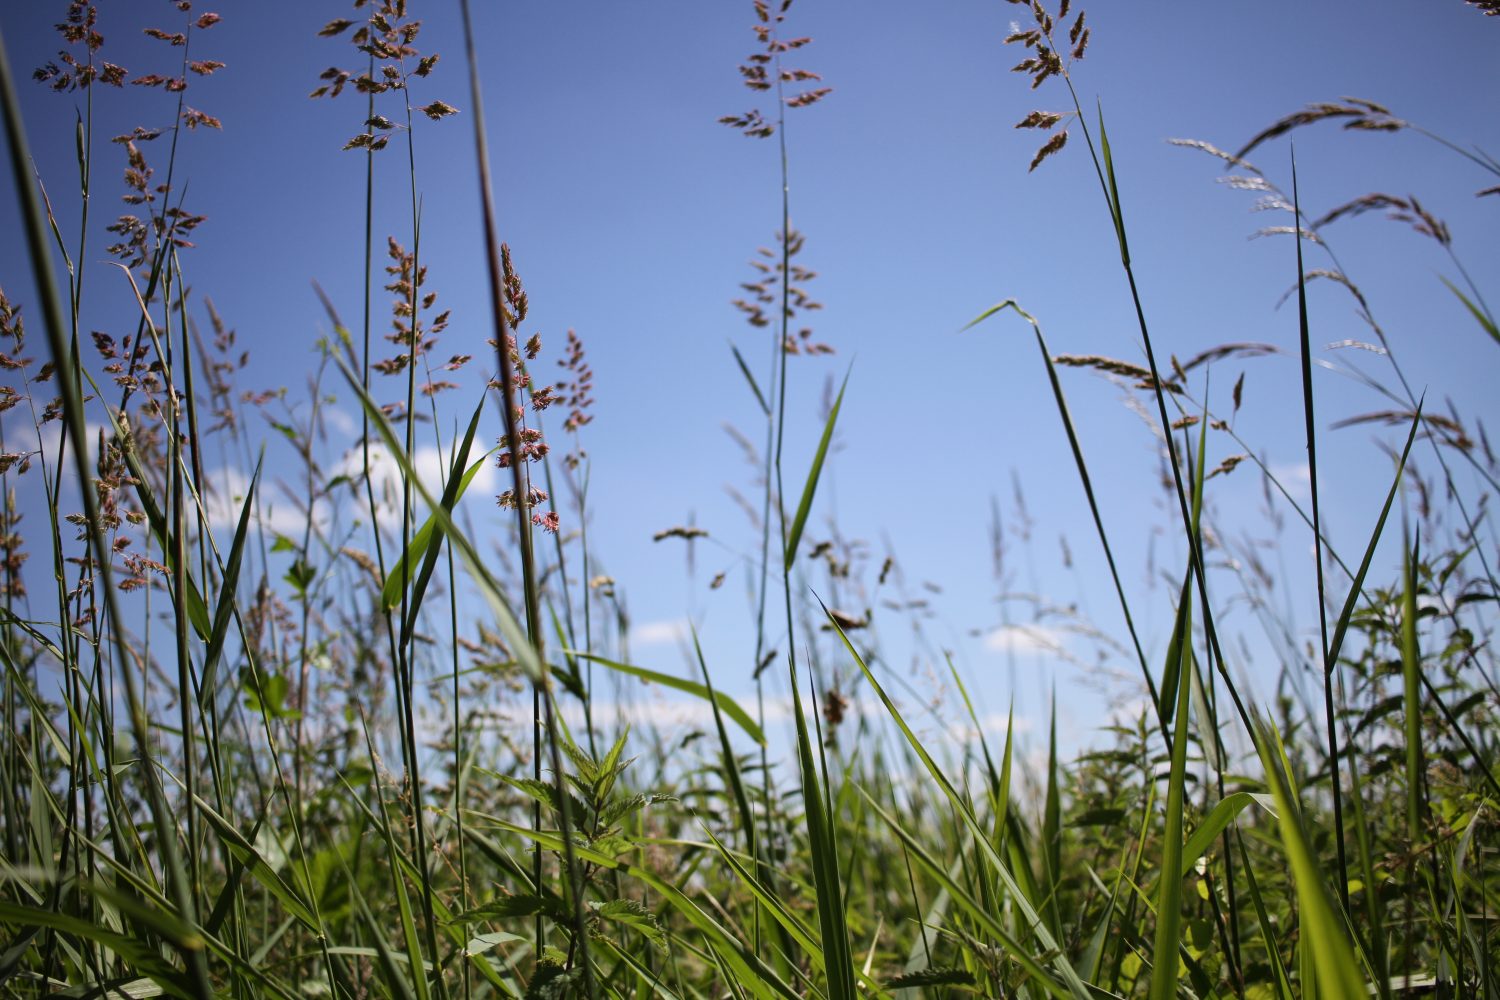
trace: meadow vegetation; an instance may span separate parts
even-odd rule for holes
[[[329,336],[305,406],[240,386],[243,344],[190,281],[195,210],[172,181],[181,150],[220,121],[194,105],[194,80],[225,69],[211,58],[219,17],[196,0],[177,0],[152,71],[114,65],[93,4],[57,2],[60,57],[39,67],[0,62],[11,171],[38,296],[0,295],[3,521],[0,525],[0,993],[23,997],[751,997],[1500,997],[1495,543],[1487,509],[1500,467],[1478,420],[1434,406],[1402,373],[1403,335],[1386,330],[1334,253],[1341,219],[1378,211],[1443,246],[1474,336],[1500,349],[1500,331],[1445,225],[1412,196],[1364,195],[1317,216],[1249,158],[1303,127],[1413,133],[1472,164],[1484,206],[1500,195],[1500,162],[1364,99],[1310,104],[1231,151],[1191,141],[1277,216],[1300,318],[1300,387],[1312,491],[1293,496],[1234,434],[1242,387],[1207,372],[1268,352],[1266,344],[1210,345],[1186,360],[1157,354],[1131,262],[1131,201],[1100,114],[1073,87],[1092,29],[1071,1],[1011,0],[1020,27],[995,48],[1055,110],[1033,110],[1015,127],[1041,133],[1033,169],[1057,155],[1089,158],[1119,252],[1139,356],[1056,355],[1023,302],[1007,299],[974,317],[974,339],[1005,323],[1034,339],[1066,436],[1126,629],[1113,639],[1139,669],[1140,713],[1109,727],[1093,751],[1027,767],[1010,730],[974,724],[955,744],[929,741],[903,672],[883,654],[871,614],[836,609],[859,585],[841,548],[805,537],[849,378],[829,397],[812,468],[783,468],[789,367],[838,348],[820,340],[791,205],[785,123],[829,94],[790,0],[747,4],[751,51],[738,70],[757,107],[725,115],[724,125],[779,148],[781,213],[735,304],[748,324],[731,357],[765,421],[754,435],[755,643],[738,662],[671,676],[632,663],[621,582],[599,573],[588,529],[592,373],[582,339],[526,337],[527,291],[499,226],[469,3],[361,0],[321,31],[343,68],[308,72],[314,98],[341,102],[360,130],[332,138],[374,171],[410,172],[410,226],[387,237],[360,218],[367,292],[357,308],[325,300]],[[1159,430],[1171,530],[1184,541],[1167,647],[1148,653],[1065,393],[1069,368],[1095,369],[1127,384]],[[1336,283],[1358,308],[1381,364],[1366,422],[1389,434],[1389,484],[1357,550],[1328,545],[1317,492],[1320,433],[1306,285]],[[1228,664],[1215,614],[1233,598],[1275,617],[1270,568],[1233,562],[1205,517],[1205,488],[1261,489],[1294,512],[1285,533],[1316,549],[1317,636],[1287,641],[1273,700],[1258,703]],[[425,261],[414,150],[430,122],[473,130],[492,322],[486,345],[456,341]],[[712,708],[689,756],[596,710],[600,677],[667,686]],[[78,187],[33,173],[17,89],[43,86],[79,98]],[[308,501],[299,529],[264,519],[263,425],[297,458]],[[177,107],[172,129],[97,136],[89,96],[118,86]],[[354,461],[331,468],[317,447],[330,394],[359,413]],[[463,16],[468,52],[424,52],[420,16]],[[101,229],[95,206],[124,156],[126,211]],[[86,296],[118,301],[117,338],[79,323]],[[790,681],[792,741],[768,723],[771,677]],[[244,475],[231,517],[209,475],[227,455]],[[502,470],[498,504],[459,503],[486,465]],[[431,446],[443,456],[438,480],[418,476],[414,455]],[[755,702],[718,691],[731,675],[755,684]],[[454,382],[459,369],[484,371],[476,395]],[[118,268],[83,270],[104,242]],[[965,705],[962,674],[934,662]],[[702,530],[686,524],[660,534],[691,543]],[[1209,468],[1209,439],[1234,453]],[[450,435],[438,403],[465,416]]]

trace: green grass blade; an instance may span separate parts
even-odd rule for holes
[[[200,708],[206,705],[214,696],[217,669],[234,611],[238,582],[254,499],[263,462],[263,452],[250,481],[220,584],[220,594],[204,659],[203,673],[199,693]]]
[[[1171,1000],[1176,997],[1178,974],[1178,954],[1181,941],[1183,821],[1191,685],[1183,674],[1192,668],[1191,634],[1191,609],[1187,613],[1178,615],[1186,624],[1176,637],[1175,660],[1177,677],[1174,686],[1177,693],[1167,799],[1160,881],[1156,903],[1156,927],[1153,946],[1153,964],[1149,995],[1152,1000]]]
[[[404,588],[415,580],[413,591],[417,598],[407,616],[414,619],[421,595],[436,563],[443,536],[437,518],[435,514],[429,516],[409,542],[402,556],[391,569],[382,587],[381,608],[388,611],[400,606]],[[465,467],[484,404],[483,398],[473,414],[462,442],[456,451],[441,500],[444,511],[450,514],[480,469],[487,466],[491,453],[487,453],[460,476],[457,471]],[[413,578],[410,570],[420,562],[422,566],[420,573]]]
[[[912,730],[897,706],[875,677],[838,622],[824,607],[823,611],[842,643],[928,773],[938,785],[963,824],[973,836],[983,856],[1014,901],[1025,920],[1027,928],[1051,959],[1060,979],[1072,996],[1085,1000],[1090,994],[1075,970],[1067,959],[1008,865],[1002,858],[962,796],[953,785]]]
[[[1062,839],[1059,767],[1057,754],[1056,723],[1056,694],[1054,688],[1049,733],[1049,747],[1042,833],[1043,840],[1042,853],[1046,890],[1042,911],[1054,936],[1059,940],[1063,939],[1058,896],[1062,882]]]
[[[1107,183],[1107,198],[1112,219],[1115,228],[1123,266],[1130,269],[1130,257],[1117,180],[1113,163],[1111,148],[1101,107],[1098,112],[1100,145],[1103,161],[1104,178]]]
[[[763,413],[769,416],[771,412],[771,408],[760,388],[751,370],[738,348],[731,343],[730,347],[740,371],[754,394]]]
[[[857,996],[852,957],[841,886],[836,831],[820,779],[818,761],[814,753],[803,709],[795,663],[789,659],[790,679],[804,812],[809,841],[824,959],[830,1000],[854,1000]],[[804,504],[810,503],[810,493],[805,496]],[[829,438],[825,432],[824,447]],[[828,426],[832,429],[832,414]]]
[[[1423,401],[1419,401],[1391,486],[1343,607],[1335,626],[1329,646],[1328,659],[1329,664],[1336,663],[1363,589],[1364,582],[1401,481],[1405,465],[1416,434],[1421,425]]]
[[[849,377],[847,373],[831,408],[802,493],[786,542],[784,557],[784,569],[789,571],[795,560],[796,552],[811,509],[818,482],[831,441]]]
[[[1262,793],[1235,792],[1219,801],[1184,844],[1179,868],[1181,877],[1185,877],[1195,864],[1207,851],[1215,840],[1244,809],[1253,803],[1257,803],[1274,817],[1275,811],[1271,797]]]
[[[1445,277],[1439,275],[1439,279],[1462,303],[1480,325],[1482,329],[1492,337],[1496,342],[1500,344],[1500,327],[1491,319],[1457,287]]]
[[[741,830],[744,836],[747,856],[757,858],[754,817],[743,782],[738,762],[733,750],[703,653],[696,628],[692,632],[694,649],[712,711],[719,740],[725,778],[736,804],[739,813]]]
[[[1284,765],[1284,756],[1275,755],[1268,749],[1275,741],[1275,734],[1263,728],[1260,742],[1262,763],[1275,800],[1282,847],[1289,861],[1297,897],[1300,934],[1299,952],[1310,962],[1319,996],[1328,1000],[1366,1000],[1370,993],[1360,979],[1356,957],[1340,917],[1323,881],[1320,863],[1303,828],[1301,813]]]

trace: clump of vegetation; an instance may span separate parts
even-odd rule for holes
[[[497,222],[475,45],[465,0],[467,107],[438,98],[439,54],[420,50],[416,0],[360,0],[319,34],[352,42],[352,68],[323,71],[312,94],[359,105],[353,138],[334,140],[367,163],[363,300],[352,324],[325,298],[331,329],[305,406],[237,384],[247,362],[233,330],[188,283],[196,215],[174,182],[181,142],[222,122],[187,103],[195,81],[226,68],[200,56],[221,18],[177,0],[178,25],[147,28],[172,67],[140,74],[108,61],[96,7],[78,0],[62,7],[60,55],[34,72],[39,85],[85,96],[77,133],[80,227],[68,236],[32,168],[9,53],[0,45],[0,88],[36,303],[0,296],[0,479],[0,664],[4,670],[0,760],[0,988],[21,997],[927,997],[1492,997],[1500,994],[1496,812],[1495,547],[1485,519],[1499,468],[1481,424],[1437,409],[1407,382],[1398,347],[1332,249],[1337,222],[1377,210],[1441,245],[1454,267],[1448,287],[1485,335],[1500,333],[1447,228],[1413,195],[1365,194],[1315,217],[1247,156],[1293,130],[1335,121],[1352,130],[1417,133],[1462,156],[1491,183],[1500,164],[1363,99],[1314,104],[1273,124],[1234,153],[1190,140],[1285,221],[1263,232],[1290,236],[1311,494],[1299,504],[1236,432],[1245,376],[1226,393],[1208,373],[1276,351],[1263,343],[1208,346],[1185,362],[1157,354],[1128,248],[1130,203],[1100,115],[1085,114],[1073,80],[1092,30],[1070,1],[1011,0],[1029,20],[1008,37],[1034,90],[1061,93],[1064,111],[1032,110],[1015,127],[1048,132],[1029,165],[1076,153],[1090,157],[1129,286],[1142,358],[1053,354],[1037,317],[1009,298],[972,322],[1030,324],[1127,629],[1117,646],[1140,667],[1141,711],[1109,728],[1103,747],[1063,761],[1054,724],[1044,767],[1025,768],[1013,734],[983,725],[958,670],[946,672],[973,725],[955,744],[928,741],[875,630],[879,590],[900,583],[893,558],[871,573],[848,541],[804,538],[845,395],[829,390],[814,461],[801,485],[782,476],[790,365],[836,353],[813,333],[803,235],[792,226],[786,115],[832,93],[812,71],[783,64],[811,40],[791,33],[792,0],[753,0],[754,50],[738,71],[765,106],[722,119],[747,136],[779,143],[779,219],[738,299],[749,338],[731,352],[764,417],[763,444],[741,439],[757,468],[754,644],[739,667],[757,685],[754,711],[720,690],[697,642],[691,678],[634,665],[621,585],[603,573],[587,532],[593,377],[581,336],[568,330],[554,370],[541,335],[523,336],[529,297]],[[1172,526],[1184,543],[1166,652],[1148,657],[1063,386],[1067,368],[1091,369],[1124,384],[1158,431]],[[1351,297],[1388,371],[1366,383],[1383,401],[1357,422],[1390,428],[1390,476],[1360,552],[1335,550],[1323,528],[1307,284],[1332,281]],[[1284,534],[1312,541],[1320,631],[1305,649],[1287,634],[1275,700],[1259,705],[1237,681],[1218,622],[1229,592],[1273,619],[1273,572],[1214,530],[1207,492],[1252,467],[1301,520]],[[493,329],[486,346],[438,344],[450,324],[424,263],[416,151],[427,128],[456,128],[473,127]],[[663,685],[702,701],[713,723],[693,757],[597,710],[596,672]],[[105,227],[127,297],[118,336],[85,328],[92,180],[123,153],[126,212]],[[92,91],[129,85],[176,96],[170,128],[139,127],[96,146]],[[287,441],[305,489],[295,526],[268,516],[255,411]],[[410,213],[407,231],[378,237],[371,205],[377,161],[404,150]],[[330,392],[359,404],[354,457],[330,467],[319,450]],[[438,400],[462,396],[458,371],[486,369],[463,433],[444,434]],[[489,465],[505,480],[483,534],[460,500]],[[790,686],[791,745],[773,744],[766,684],[783,672]],[[694,545],[707,531],[691,523],[658,531],[658,543]],[[805,596],[793,573],[824,574],[829,605]],[[206,474],[210,455],[238,462],[233,485]]]

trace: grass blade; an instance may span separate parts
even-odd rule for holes
[[[250,481],[220,584],[220,594],[204,659],[203,671],[199,694],[200,707],[205,706],[212,698],[215,690],[217,669],[235,607],[235,597],[254,499],[263,462],[263,452]]]
[[[579,657],[620,672],[710,701],[716,708],[731,718],[758,744],[764,745],[766,740],[763,732],[746,710],[724,693],[710,691],[707,686],[675,676],[621,662],[587,652],[575,650],[566,650],[566,654]]]
[[[789,571],[795,560],[796,553],[810,510],[841,406],[849,375],[847,373],[827,418],[823,432],[811,466],[793,522],[787,537],[784,558],[784,569]]]
[[[854,969],[841,887],[836,833],[825,796],[804,713],[794,661],[790,661],[790,680],[793,698],[792,707],[795,724],[803,803],[810,847],[823,952],[830,1000],[857,1000]],[[836,403],[815,468],[821,464],[821,453],[826,447],[837,407]],[[804,496],[804,505],[810,504],[810,492]]]
[[[1153,964],[1149,995],[1152,1000],[1172,1000],[1176,995],[1178,975],[1178,954],[1181,938],[1182,895],[1183,820],[1191,686],[1184,672],[1192,669],[1191,630],[1191,609],[1178,615],[1185,626],[1176,634],[1176,647],[1169,651],[1169,663],[1175,663],[1174,687],[1177,692],[1163,844],[1162,871],[1156,903],[1157,920],[1153,948]]]

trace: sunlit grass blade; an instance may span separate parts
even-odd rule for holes
[[[1308,958],[1315,973],[1318,995],[1329,1000],[1364,1000],[1369,994],[1359,975],[1356,957],[1345,930],[1345,925],[1327,891],[1319,861],[1304,830],[1302,813],[1284,769],[1284,757],[1274,756],[1267,748],[1276,743],[1274,734],[1262,729],[1261,760],[1275,801],[1281,844],[1290,865],[1297,900],[1300,931],[1299,952]]]
[[[1181,938],[1183,837],[1186,770],[1189,737],[1190,695],[1191,686],[1185,673],[1192,669],[1191,610],[1178,613],[1184,626],[1177,634],[1175,647],[1169,650],[1169,662],[1175,665],[1174,687],[1177,693],[1162,849],[1161,873],[1156,901],[1156,925],[1152,955],[1152,974],[1149,995],[1153,1000],[1170,1000],[1176,996],[1178,975],[1178,955]]]
[[[1214,841],[1236,818],[1249,805],[1258,804],[1270,814],[1275,815],[1274,803],[1269,795],[1261,793],[1235,792],[1220,800],[1203,820],[1183,845],[1179,868],[1181,877],[1185,877],[1200,858],[1206,853]]]
[[[1046,894],[1043,901],[1042,912],[1054,936],[1060,941],[1064,937],[1059,909],[1062,880],[1061,776],[1059,770],[1057,746],[1056,694],[1054,689],[1048,737],[1047,782],[1044,801],[1042,833],[1042,855]]]

